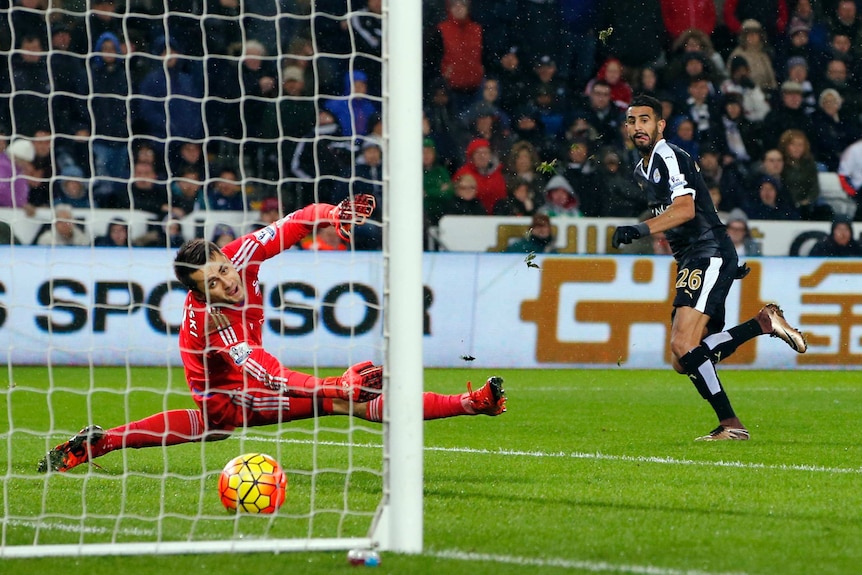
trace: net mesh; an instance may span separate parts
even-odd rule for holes
[[[0,248],[5,267],[0,273],[0,336],[6,358],[4,397],[8,412],[2,436],[0,556],[69,554],[164,553],[346,548],[368,543],[384,490],[381,428],[352,418],[316,418],[302,422],[236,431],[229,440],[114,452],[67,473],[37,473],[36,462],[43,453],[88,425],[115,426],[167,410],[192,408],[176,345],[184,289],[170,277],[175,250],[185,239],[243,235],[311,202],[335,202],[356,193],[381,193],[382,23],[379,2],[319,1],[144,0],[39,2],[23,1],[0,13],[0,126],[9,173],[0,172],[0,219],[19,244]],[[308,250],[285,255],[260,271],[266,318],[264,346],[284,363],[321,375],[363,359],[383,360],[380,332],[382,266],[379,216],[346,246],[316,232],[303,243]],[[222,508],[216,487],[222,466],[238,453],[267,452],[286,467],[288,499],[277,515],[234,515]]]

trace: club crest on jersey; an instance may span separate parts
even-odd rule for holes
[[[256,239],[262,244],[266,244],[271,240],[275,238],[276,231],[272,225],[264,227],[256,233]]]
[[[252,352],[250,346],[245,342],[241,342],[229,349],[229,354],[237,366],[244,364]]]
[[[652,178],[652,179],[656,184],[660,182],[661,178],[660,171],[656,168],[653,173]]]

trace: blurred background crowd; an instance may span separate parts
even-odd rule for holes
[[[647,206],[630,173],[639,158],[624,132],[624,112],[634,94],[648,93],[663,102],[667,139],[696,158],[724,221],[777,220],[859,221],[862,181],[862,14],[852,0],[429,0],[423,2],[423,157],[426,224],[430,231],[447,214],[526,216],[643,217]],[[287,212],[313,201],[336,202],[352,193],[374,193],[382,201],[381,0],[17,0],[0,2],[0,82],[0,206],[26,210],[54,206],[144,210],[165,224],[139,245],[163,245],[172,241],[168,223],[203,210]],[[838,172],[844,196],[839,204],[821,194],[818,173]],[[356,245],[361,249],[380,248],[380,228],[369,226]]]

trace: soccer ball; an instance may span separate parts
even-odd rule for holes
[[[285,501],[287,478],[281,466],[274,458],[262,453],[248,453],[237,457],[228,462],[222,471],[219,480],[218,489],[221,502],[228,510],[238,512],[271,514],[278,510]]]

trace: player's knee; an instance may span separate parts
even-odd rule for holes
[[[670,345],[673,361],[675,365],[675,370],[678,363],[678,358],[683,357],[692,347],[687,341],[680,339],[672,338]]]

